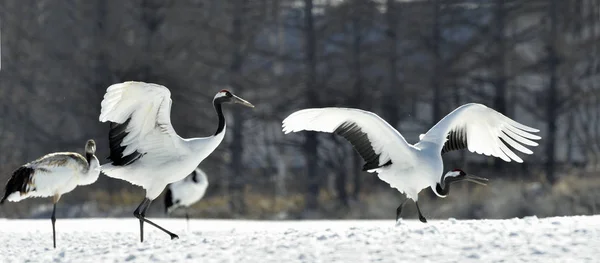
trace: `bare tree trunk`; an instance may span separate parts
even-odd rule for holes
[[[506,74],[505,57],[506,53],[505,40],[505,0],[496,0],[496,31],[493,39],[496,46],[495,58],[496,64],[494,85],[495,89],[494,108],[499,112],[506,115]],[[494,158],[494,168],[499,171],[502,167],[503,161],[498,158]]]
[[[548,130],[546,154],[546,176],[549,183],[553,184],[556,182],[555,171],[555,153],[556,131],[557,131],[556,124],[556,120],[558,116],[557,107],[557,70],[559,61],[556,53],[557,29],[558,18],[557,9],[557,0],[550,0],[550,30],[548,52],[549,75],[550,77],[547,95],[548,95],[546,116],[547,120]]]
[[[98,91],[103,92],[109,86],[105,85],[111,83],[110,74],[106,57],[106,49],[104,40],[106,39],[107,17],[107,2],[103,0],[97,0],[96,5],[97,19],[95,36],[96,52],[96,64],[94,78],[95,82],[95,86]]]
[[[432,115],[432,126],[436,124],[440,120],[442,116],[441,109],[441,79],[443,79],[442,72],[441,73],[442,65],[441,51],[440,49],[441,43],[440,15],[440,0],[433,0],[434,13],[433,17],[434,21],[433,26],[432,50],[433,54],[433,61],[434,67],[432,79],[433,93],[433,99],[432,103],[433,108]]]
[[[441,41],[440,10],[440,0],[433,0],[434,14],[433,20],[434,19],[432,36],[433,60],[434,68],[432,77],[433,95],[432,108],[433,106],[432,115],[432,126],[436,124],[442,117],[441,108],[441,100],[442,96],[441,91],[441,80],[443,79],[442,66],[441,64],[443,63],[441,56]],[[426,192],[428,192],[430,197],[435,197],[435,193],[430,190]]]
[[[397,47],[398,43],[397,36],[397,13],[395,0],[386,0],[386,15],[387,27],[386,32],[388,51],[388,57],[389,83],[385,92],[384,101],[384,106],[383,111],[387,120],[393,127],[397,126],[400,119],[398,110],[398,99],[396,95],[402,93],[402,88],[399,84],[397,75],[398,71],[398,62]]]
[[[147,31],[147,35],[146,40],[145,47],[146,54],[144,62],[139,72],[142,76],[136,76],[142,80],[149,81],[152,76],[153,67],[151,67],[154,53],[152,49],[152,44],[154,41],[153,37],[157,31],[159,26],[164,20],[164,16],[159,14],[161,13],[157,11],[166,3],[161,1],[151,0],[142,0],[141,7],[142,11],[142,15],[141,20],[142,20]]]
[[[236,107],[232,107],[233,118],[232,137],[232,141],[230,145],[231,159],[231,165],[232,173],[230,174],[229,187],[230,198],[229,203],[230,209],[233,213],[240,214],[245,214],[244,190],[243,165],[243,153],[244,149],[243,144],[243,118],[241,110]],[[232,52],[231,63],[229,69],[229,77],[230,85],[237,93],[241,93],[243,87],[240,82],[242,71],[243,60],[242,49],[244,39],[242,26],[244,13],[246,8],[247,0],[234,1],[233,10],[231,39],[233,48]]]
[[[363,80],[361,58],[361,45],[362,41],[361,32],[361,24],[359,10],[360,12],[360,5],[359,1],[355,1],[354,3],[352,19],[352,32],[353,36],[352,47],[352,54],[353,74],[355,78],[354,84],[354,88],[351,105],[356,108],[362,108],[361,102],[363,97]],[[353,162],[352,169],[354,181],[353,197],[357,198],[360,191],[361,183],[360,177],[362,174],[361,167],[362,159],[357,152],[353,150],[352,152]],[[339,198],[346,198],[346,200],[340,200],[344,204],[348,203],[346,192]],[[346,191],[345,184],[343,188],[339,188],[338,191]],[[338,173],[338,176],[348,176],[344,173]]]
[[[305,61],[305,71],[306,77],[305,82],[306,86],[305,93],[307,103],[307,107],[319,107],[318,99],[317,74],[316,38],[314,25],[313,8],[313,0],[304,0],[304,13]],[[318,145],[317,134],[314,132],[307,132],[304,147],[304,152],[306,160],[307,170],[307,191],[305,199],[306,206],[306,210],[316,210],[318,204],[318,200],[320,175],[320,170],[318,166],[318,155],[317,151]]]

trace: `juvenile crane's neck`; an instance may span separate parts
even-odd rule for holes
[[[98,179],[100,172],[100,165],[99,161],[95,155],[90,153],[86,153],[86,159],[88,163],[88,166],[84,176],[81,177],[78,184],[81,185],[88,185],[93,183]]]
[[[86,152],[85,156],[86,158],[87,163],[88,161],[88,166],[91,165],[91,162],[94,157],[94,155],[95,154]]]

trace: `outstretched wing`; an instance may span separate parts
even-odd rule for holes
[[[400,162],[411,165],[413,164],[414,156],[411,147],[406,141],[403,136],[384,120],[374,113],[357,109],[341,108],[316,108],[300,110],[287,117],[283,122],[283,133],[297,132],[302,130],[311,131],[315,131],[332,133],[340,135],[350,142],[366,163],[362,170],[371,170],[394,163]]]
[[[531,140],[539,140],[541,137],[531,133],[540,131],[522,124],[521,124],[482,104],[470,103],[459,107],[446,116],[433,127],[424,135],[421,136],[421,142],[432,142],[438,145],[442,154],[454,150],[467,149],[472,152],[489,156],[498,157],[507,162],[514,160],[520,163],[524,161],[512,151],[507,145],[525,154],[531,154],[534,152],[522,145],[535,146],[539,144]]]
[[[110,122],[109,142],[110,146],[110,154],[109,158],[114,166],[122,166],[130,164],[147,154],[156,161],[160,162],[162,158],[166,158],[176,149],[178,136],[173,129],[170,119],[171,101],[170,92],[166,87],[156,84],[130,81],[111,85],[107,90],[101,105],[101,113],[99,118],[100,122]]]

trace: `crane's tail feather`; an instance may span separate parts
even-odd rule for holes
[[[35,171],[33,168],[22,166],[13,172],[11,177],[7,183],[5,189],[5,193],[3,197],[0,201],[0,205],[6,201],[4,200],[14,201],[18,201],[23,199],[27,197],[27,193],[32,190],[36,190],[33,184],[33,176]]]
[[[119,166],[113,166],[113,165],[109,163],[107,164],[101,165],[101,173],[107,176],[108,177],[123,180],[128,182],[134,185],[141,186],[143,186],[143,182],[140,181],[141,178],[137,176],[132,176],[131,172],[125,167],[126,168]]]

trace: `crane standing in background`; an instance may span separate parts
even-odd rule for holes
[[[176,209],[180,207],[185,207],[185,214],[188,231],[189,231],[189,207],[200,200],[204,195],[209,184],[207,178],[206,173],[199,168],[196,168],[193,172],[182,180],[172,183],[167,186],[167,190],[164,201],[165,203],[165,214],[171,214]]]

